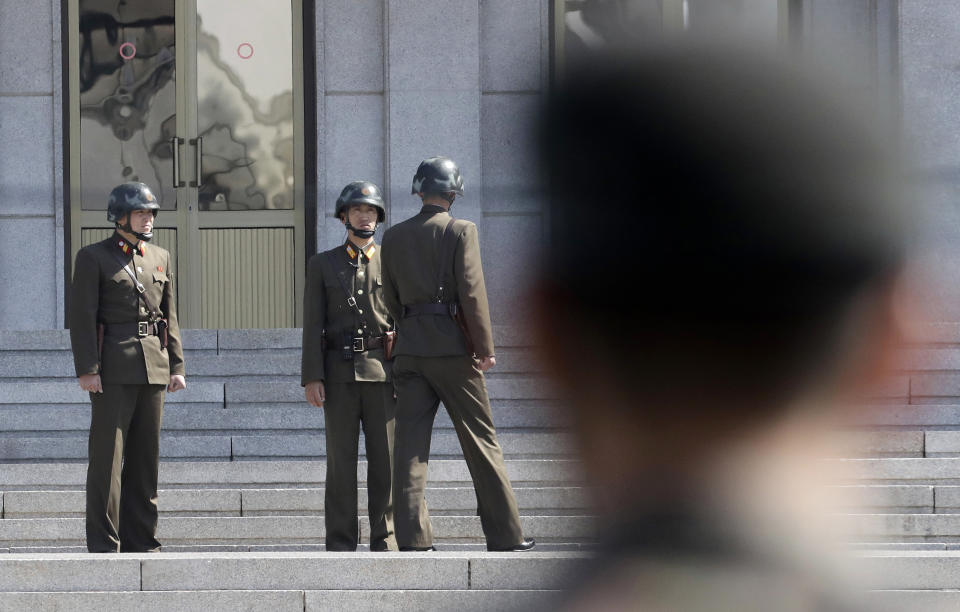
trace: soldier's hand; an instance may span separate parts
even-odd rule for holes
[[[486,356],[479,359],[479,363],[478,366],[481,371],[485,372],[491,369],[496,365],[496,361],[495,356]]]
[[[322,381],[314,381],[307,384],[305,388],[305,396],[308,403],[318,408],[323,407],[325,400],[325,389]]]
[[[181,375],[171,375],[169,383],[167,389],[167,391],[172,393],[186,388],[185,376]]]
[[[103,391],[100,374],[89,374],[78,377],[78,382],[82,390],[97,393],[102,393]]]

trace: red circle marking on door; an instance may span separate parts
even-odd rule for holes
[[[125,60],[129,60],[136,56],[137,50],[134,44],[129,42],[125,42],[119,46],[119,53],[121,57]]]
[[[244,42],[240,44],[237,49],[237,54],[240,58],[245,60],[250,58],[254,55],[254,50],[253,46],[249,43]]]

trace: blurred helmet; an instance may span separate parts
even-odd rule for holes
[[[160,208],[157,199],[147,185],[141,182],[127,182],[114,187],[109,196],[107,214],[108,221],[116,223],[132,210],[151,210],[155,218]]]
[[[429,158],[421,162],[416,172],[412,185],[412,194],[432,194],[453,192],[458,195],[464,195],[464,182],[457,164],[452,160],[446,157],[439,156]]]
[[[336,202],[335,216],[340,217],[338,216],[348,208],[350,204],[363,203],[374,206],[377,210],[377,222],[382,223],[385,219],[385,204],[379,187],[374,183],[367,181],[353,181],[344,187]]]

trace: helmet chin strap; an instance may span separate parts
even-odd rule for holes
[[[371,230],[359,229],[355,228],[351,225],[349,221],[346,221],[345,224],[347,230],[353,233],[357,237],[366,239],[374,236],[376,230],[376,226]]]
[[[439,194],[443,199],[447,201],[451,207],[456,197],[456,193],[452,192],[443,192]]]
[[[120,225],[118,222],[117,227],[126,232],[135,236],[139,240],[146,242],[148,242],[152,239],[153,235],[152,231],[143,233],[137,232],[133,230],[128,219],[125,225]]]

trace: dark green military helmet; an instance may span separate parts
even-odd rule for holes
[[[109,196],[107,212],[107,220],[115,224],[132,210],[152,210],[155,218],[160,208],[157,199],[147,185],[141,182],[127,182],[114,187]]]
[[[417,170],[413,181],[411,194],[416,194],[420,193],[427,194],[447,193],[452,192],[458,195],[464,195],[464,182],[457,164],[450,158],[439,156],[423,160]]]
[[[339,217],[341,213],[345,211],[350,204],[357,203],[365,203],[373,206],[378,210],[377,222],[382,223],[385,219],[385,206],[379,187],[374,183],[367,181],[353,181],[344,187],[336,202],[335,216]]]

